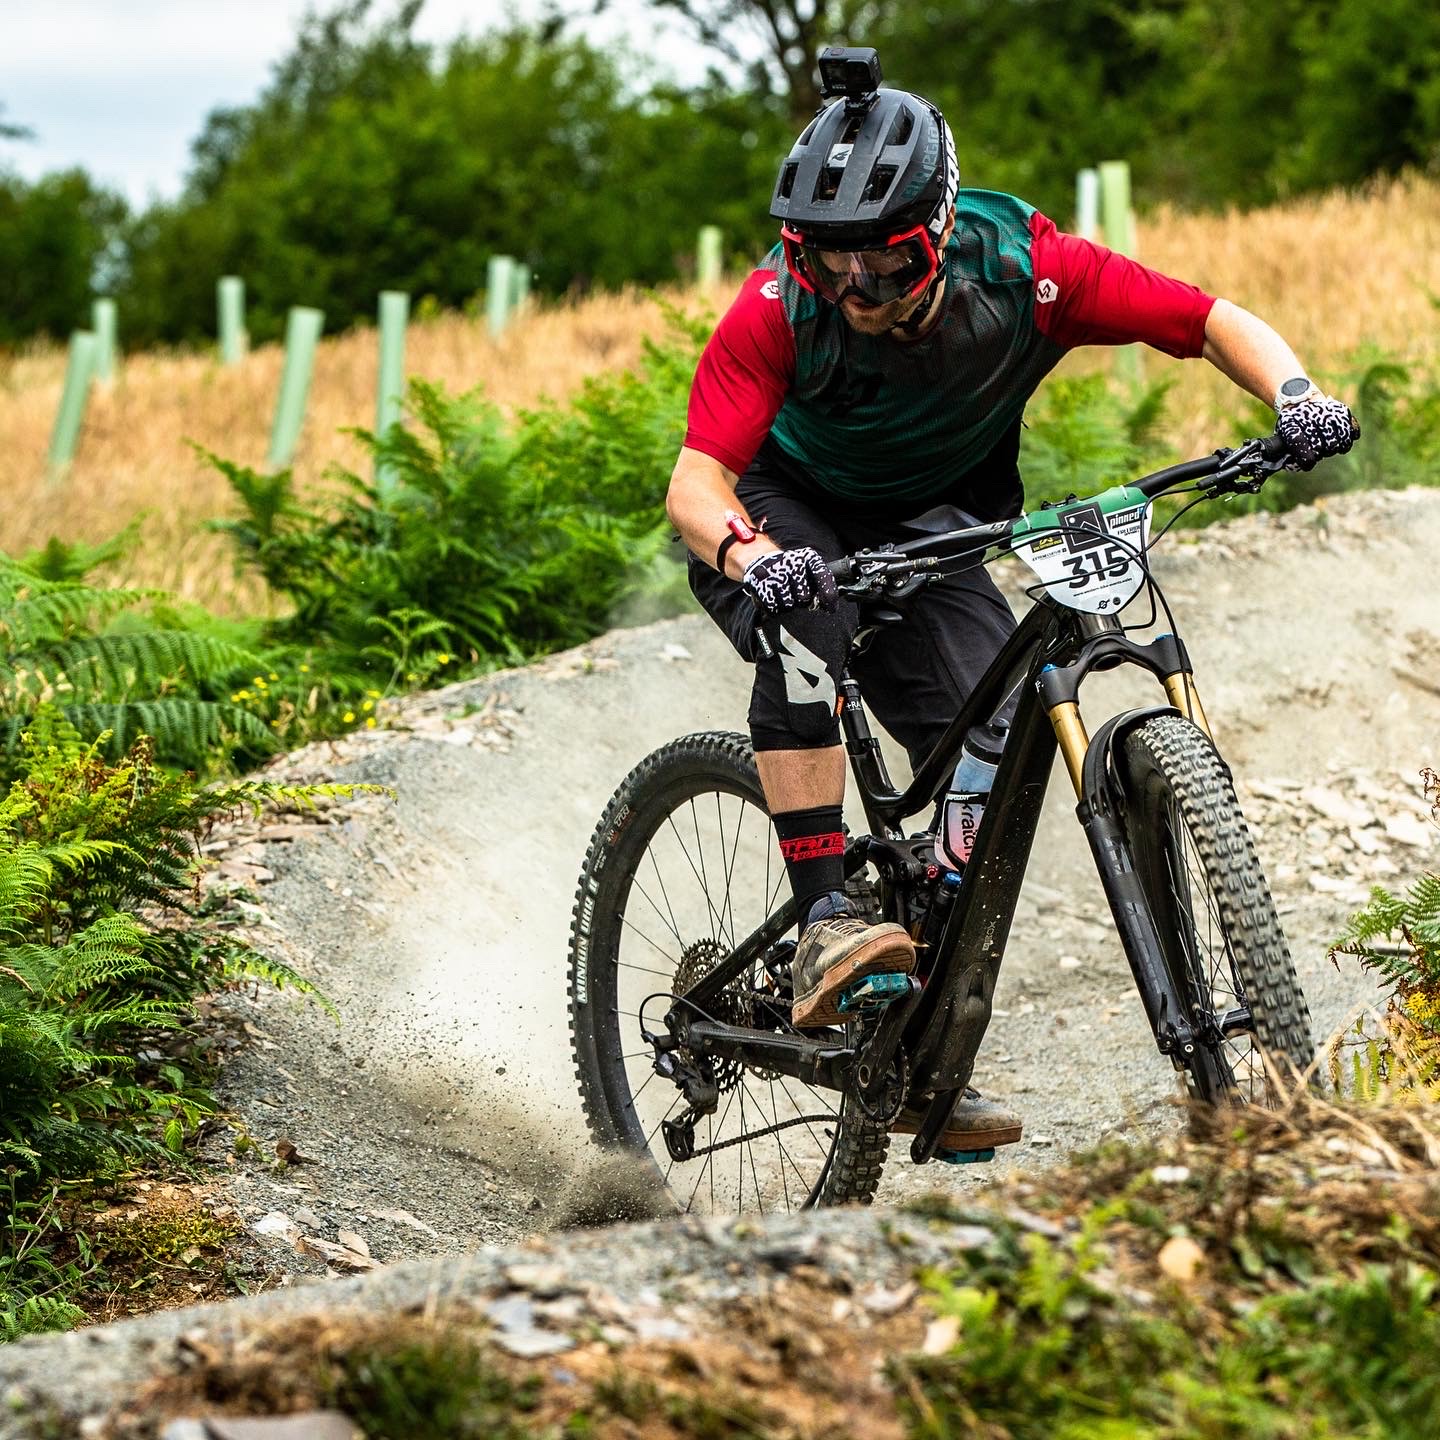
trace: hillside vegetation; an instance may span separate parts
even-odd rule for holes
[[[63,376],[64,352],[43,346],[0,361],[0,497],[0,549],[18,554],[56,535],[99,542],[146,512],[141,543],[128,562],[126,577],[232,613],[256,609],[265,599],[256,579],[235,579],[224,541],[203,531],[204,521],[234,509],[226,480],[196,455],[192,443],[248,465],[262,466],[283,355],[273,344],[261,347],[236,369],[222,369],[207,352],[158,352],[129,358],[116,385],[93,395],[78,458],[64,485],[50,485],[44,460]],[[1274,321],[1318,375],[1353,396],[1362,354],[1428,366],[1436,351],[1435,297],[1440,296],[1440,184],[1412,177],[1353,194],[1336,193],[1259,211],[1212,216],[1163,211],[1140,226],[1139,249],[1145,262],[1227,296]],[[477,314],[449,312],[422,317],[409,332],[407,369],[458,392],[477,386],[506,413],[573,393],[589,376],[638,364],[644,339],[663,333],[664,317],[653,297],[631,291],[534,307],[496,341]],[[300,495],[313,494],[331,462],[368,474],[369,455],[347,428],[373,424],[377,363],[373,330],[359,329],[321,342],[295,478]],[[1174,378],[1158,437],[1175,453],[1199,453],[1229,438],[1245,403],[1208,365],[1177,366],[1148,355],[1145,376]],[[729,301],[730,284],[712,293],[670,292],[692,314],[715,312]],[[1109,368],[1109,355],[1089,350],[1064,363],[1060,375]],[[657,505],[667,476],[658,468],[654,480]]]

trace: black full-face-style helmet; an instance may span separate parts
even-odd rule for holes
[[[836,304],[851,292],[873,305],[920,293],[934,280],[938,265],[937,246],[957,194],[958,174],[953,136],[940,111],[921,97],[900,90],[877,90],[862,101],[836,99],[820,112],[797,140],[780,169],[769,213],[780,220],[787,264],[799,284]]]

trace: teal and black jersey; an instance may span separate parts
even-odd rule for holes
[[[943,256],[946,281],[940,320],[923,338],[910,342],[851,330],[837,308],[803,288],[788,270],[778,245],[750,276],[703,352],[691,393],[686,442],[740,474],[766,438],[845,505],[906,508],[947,493],[1013,429],[1041,380],[1068,350],[1082,344],[1146,342],[1176,357],[1200,355],[1212,297],[1079,237],[1066,234],[1016,196],[964,189],[957,196],[955,229]]]

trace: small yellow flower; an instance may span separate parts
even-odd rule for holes
[[[437,657],[438,663],[443,666],[450,663],[452,657],[447,653],[440,653]]]
[[[366,727],[372,729],[376,727],[377,721],[373,715],[366,719]]]
[[[346,711],[342,717],[344,723],[353,723],[355,720],[355,714],[351,711]]]
[[[407,680],[414,682],[418,681],[419,677],[416,672],[407,672]]]
[[[367,689],[366,694],[369,697],[377,699],[381,697],[381,691],[374,689]]]
[[[278,680],[278,674],[275,672],[270,672],[268,678],[272,681]]]
[[[252,677],[252,684],[264,687],[265,683],[263,676],[256,675],[258,676]]]
[[[374,701],[369,699],[363,701],[362,710],[368,712],[374,710]]]
[[[298,666],[300,673],[308,673],[310,669],[309,665],[303,663]]]

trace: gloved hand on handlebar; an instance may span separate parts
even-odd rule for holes
[[[837,583],[822,556],[812,546],[776,551],[759,556],[746,567],[741,580],[742,589],[760,609],[771,614],[778,614],[787,610],[819,607],[828,611],[835,609],[838,598]]]
[[[1311,397],[1281,407],[1277,414],[1276,431],[1288,450],[1286,469],[1308,471],[1323,458],[1348,452],[1361,432],[1353,414],[1344,402],[1313,391]]]

